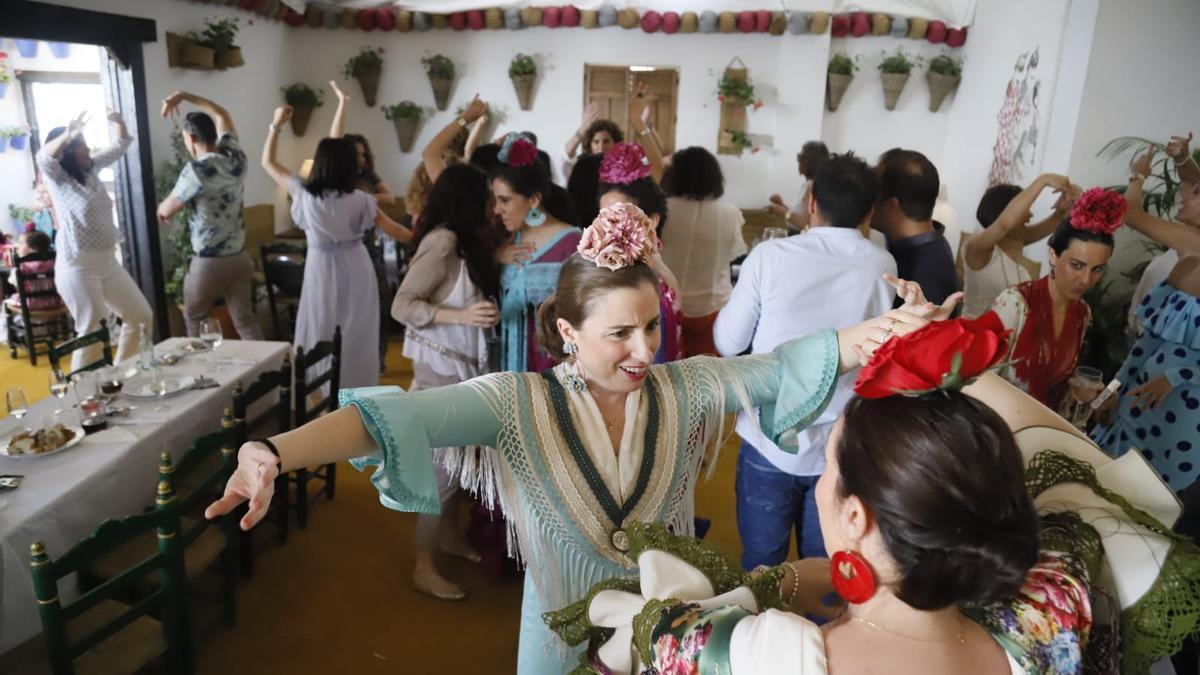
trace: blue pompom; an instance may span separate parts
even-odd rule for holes
[[[598,11],[598,22],[601,27],[610,27],[616,25],[618,21],[618,13],[614,7],[606,4],[601,6]]]
[[[809,13],[799,12],[791,12],[788,17],[788,29],[791,34],[798,35],[809,32],[810,18]]]
[[[520,9],[515,7],[509,7],[504,10],[504,17],[505,27],[510,30],[517,30],[523,28],[523,23],[520,14]]]
[[[413,14],[412,21],[414,30],[423,32],[428,31],[431,27],[431,23],[430,14],[423,12],[416,12]]]
[[[704,33],[713,33],[716,31],[718,22],[718,17],[716,13],[710,10],[702,13],[699,19],[699,32]]]
[[[907,37],[909,20],[905,17],[892,17],[892,23],[890,33],[892,36],[899,37]]]

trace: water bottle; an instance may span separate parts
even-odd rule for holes
[[[139,324],[139,357],[138,364],[140,369],[144,372],[152,370],[155,365],[154,347],[145,323]]]

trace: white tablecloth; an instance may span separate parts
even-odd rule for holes
[[[291,345],[282,342],[226,341],[218,350],[219,365],[215,370],[208,354],[193,355],[162,371],[166,374],[204,375],[220,382],[220,388],[193,390],[161,401],[120,398],[116,404],[138,406],[125,423],[88,437],[74,447],[43,457],[11,458],[0,455],[0,474],[17,474],[26,476],[20,488],[0,493],[0,654],[42,631],[29,570],[29,546],[36,541],[44,542],[52,558],[61,555],[106,519],[133,515],[154,502],[159,453],[167,450],[177,460],[198,436],[218,430],[223,409],[231,404],[233,387],[238,380],[247,386],[265,370],[278,368]],[[32,406],[23,423],[34,428],[52,417],[55,409],[73,404],[73,395],[60,402],[51,396]],[[177,348],[182,339],[172,338],[155,347],[159,355]],[[72,410],[64,414],[64,424],[78,424],[77,414]],[[74,596],[73,589],[59,587],[67,598]],[[12,427],[12,419],[0,420],[1,427]]]

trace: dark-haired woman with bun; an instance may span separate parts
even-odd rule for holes
[[[525,133],[509,133],[497,153],[498,164],[491,179],[495,215],[512,238],[498,253],[501,270],[501,329],[502,369],[514,371],[541,371],[555,364],[540,348],[536,339],[535,316],[537,306],[554,291],[562,263],[573,254],[581,238],[567,193],[551,183],[549,167],[539,161],[536,143]]]
[[[275,110],[261,157],[261,164],[277,185],[287,190],[291,198],[291,217],[307,238],[307,249],[303,285],[297,316],[294,345],[309,350],[319,341],[331,339],[337,327],[341,327],[343,335],[340,380],[342,387],[370,386],[378,383],[380,329],[379,291],[369,255],[362,238],[373,227],[378,227],[385,233],[403,241],[412,237],[410,232],[378,210],[376,198],[358,188],[359,173],[357,152],[353,142],[343,138],[324,138],[317,146],[310,174],[306,182],[275,160],[279,129],[292,117],[291,106],[281,106]]]
[[[547,621],[565,640],[590,640],[588,673],[688,673],[694,675],[1076,675],[1080,673],[1144,673],[1197,629],[1200,618],[1190,609],[1200,602],[1200,549],[1173,536],[1165,525],[1179,516],[1179,507],[1140,456],[1124,462],[1110,460],[1060,417],[988,371],[1004,358],[1006,330],[993,313],[979,319],[936,322],[919,331],[886,341],[858,376],[853,399],[826,444],[827,466],[816,488],[828,560],[810,558],[743,574],[736,564],[700,542],[671,534],[659,524],[630,527],[630,556],[639,562],[640,577],[596,587],[573,606],[547,614]],[[839,612],[821,600],[832,589],[847,603]],[[836,617],[819,628],[805,613]]]
[[[1091,309],[1082,296],[1103,277],[1114,248],[1113,233],[1122,225],[1126,209],[1125,201],[1119,193],[1095,187],[1083,193],[1072,207],[1070,217],[1062,222],[1049,240],[1050,273],[1044,277],[1009,288],[1000,294],[992,306],[1013,335],[1007,365],[1001,372],[1005,378],[1047,406],[1057,410],[1077,365],[1084,337],[1091,320]]]

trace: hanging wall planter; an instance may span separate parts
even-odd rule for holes
[[[827,110],[833,112],[837,110],[858,68],[857,57],[852,58],[842,51],[834,54],[829,63],[827,69],[826,104]]]
[[[34,40],[16,39],[14,41],[21,56],[25,58],[32,58],[36,57],[38,50],[38,41]]]
[[[6,151],[8,143],[8,138],[0,134],[0,153],[4,153]]]
[[[27,146],[28,134],[23,131],[11,136],[8,140],[9,147],[16,151],[24,150]]]
[[[914,57],[905,53],[902,48],[898,48],[895,52],[885,57],[878,67],[881,72],[881,83],[883,91],[885,108],[890,111],[894,110],[909,78],[912,68],[921,62],[920,57]]]
[[[314,89],[303,83],[297,83],[282,89],[286,103],[293,107],[293,115],[291,119],[291,126],[296,136],[303,136],[306,130],[314,109],[323,105],[323,89]]]
[[[957,89],[961,80],[961,74],[962,62],[948,55],[940,55],[931,61],[926,76],[930,94],[929,112],[937,112],[946,98]]]
[[[720,114],[720,123],[717,146],[717,154],[730,154],[741,155],[746,146],[738,140],[746,138],[746,114],[747,108],[759,109],[763,103],[755,97],[754,88],[749,79],[748,71],[740,58],[735,57],[726,68],[718,82],[717,95],[721,105]]]
[[[243,52],[234,42],[239,28],[237,19],[210,20],[205,21],[205,30],[201,33],[190,32],[184,35],[167,32],[166,37],[166,44],[168,56],[168,66],[203,70],[223,69],[244,66]]]
[[[411,101],[403,101],[395,105],[382,107],[386,118],[392,121],[396,130],[400,147],[402,152],[410,152],[413,146],[421,115],[421,108]]]
[[[62,59],[68,58],[70,53],[70,43],[60,42],[48,42],[47,44],[51,53],[55,58]]]
[[[520,109],[524,111],[531,110],[534,90],[537,74],[537,65],[532,56],[518,53],[513,59],[509,68],[509,76],[512,82],[517,96]]]
[[[422,62],[425,67],[433,92],[437,110],[443,111],[447,108],[455,75],[455,65],[447,56],[437,54],[422,58]]]
[[[366,105],[373,108],[376,104],[378,90],[381,79],[383,64],[382,54],[384,50],[380,48],[363,47],[358,54],[354,56],[343,66],[342,73],[345,78],[354,77],[359,83]]]

